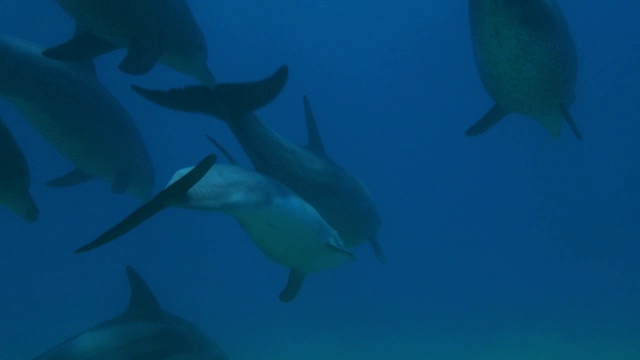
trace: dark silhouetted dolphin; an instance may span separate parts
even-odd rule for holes
[[[204,86],[194,86],[166,91],[149,90],[134,86],[134,90],[152,102],[178,110],[203,113],[219,118],[225,121],[251,160],[256,170],[281,182],[314,207],[337,232],[348,248],[370,240],[380,261],[384,262],[384,257],[377,240],[377,234],[380,224],[379,214],[368,190],[361,181],[331,160],[326,154],[308,100],[304,98],[305,109],[309,140],[307,146],[300,147],[284,139],[262,123],[252,111],[257,106],[250,107],[246,104],[265,104],[277,95],[285,85],[288,73],[287,67],[283,66],[270,77],[257,82],[238,84],[217,84],[215,90]]]
[[[207,65],[207,47],[206,42],[186,2],[181,0],[55,0],[77,22],[80,29],[72,39],[63,44],[46,50],[43,55],[53,59],[67,61],[75,61],[92,58],[119,48],[125,48],[129,51],[124,59],[118,67],[125,73],[136,75],[147,73],[158,61],[196,79],[205,85],[213,85],[214,79]]]
[[[466,135],[478,135],[489,129],[509,113],[518,113],[532,118],[541,123],[554,138],[559,138],[562,122],[567,122],[577,138],[581,136],[568,110],[575,98],[574,89],[577,71],[577,57],[575,48],[563,15],[554,0],[468,0],[472,42],[477,68],[484,87],[496,103],[486,115],[466,131]]]
[[[279,182],[254,171],[244,169],[234,165],[220,165],[203,167],[202,163],[194,168],[187,168],[177,171],[165,189],[153,199],[139,208],[117,225],[107,231],[92,242],[80,248],[76,252],[84,252],[116,239],[155,213],[169,206],[230,214],[238,221],[253,241],[266,256],[291,270],[288,285],[279,298],[284,301],[291,301],[298,292],[307,273],[320,271],[335,267],[346,262],[354,260],[353,254],[347,250],[336,232],[313,207]]]
[[[193,324],[177,316],[164,311],[142,277],[130,266],[126,269],[131,291],[130,303],[124,313],[64,342],[33,359],[36,360],[152,360],[176,360],[180,359],[203,360],[229,360],[222,349],[210,338]]]
[[[103,178],[111,182],[113,191],[118,193],[128,191],[142,198],[148,198],[154,186],[154,175],[152,163],[139,130],[127,112],[119,103],[98,81],[91,71],[75,64],[69,64],[48,59],[42,56],[40,48],[24,41],[0,35],[0,94],[16,106],[43,137],[76,166],[75,170],[48,183],[53,186],[69,186],[94,178]]]
[[[29,191],[31,181],[30,177],[30,173],[27,162],[15,139],[0,118],[0,204],[4,205],[26,220],[30,222],[37,220],[39,212],[37,207]]]

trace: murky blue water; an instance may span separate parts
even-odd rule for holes
[[[354,1],[188,1],[211,49],[209,64],[220,82],[262,79],[284,63],[291,68],[285,92],[257,114],[284,137],[302,145],[306,140],[301,96],[310,97],[329,156],[365,181],[378,204],[383,223],[379,237],[389,262],[380,266],[367,245],[354,249],[358,261],[309,277],[296,301],[286,305],[276,298],[286,279],[287,270],[265,258],[229,216],[173,209],[163,212],[123,238],[85,255],[73,255],[72,250],[96,237],[140,204],[129,195],[114,196],[104,180],[66,189],[48,189],[43,183],[70,170],[73,166],[53,150],[6,101],[0,102],[0,114],[20,143],[30,164],[33,182],[31,190],[42,212],[37,223],[28,225],[10,211],[0,207],[2,250],[0,254],[0,358],[29,359],[63,340],[121,312],[129,299],[124,267],[131,263],[146,279],[164,308],[199,325],[236,359],[640,359],[640,226],[640,154],[639,135],[640,44],[637,1],[560,1],[579,53],[579,74],[572,114],[583,134],[583,141],[576,140],[565,125],[561,140],[552,140],[541,125],[513,114],[489,132],[475,139],[463,134],[492,104],[476,73],[469,36],[466,4],[408,1],[366,3]],[[183,86],[194,81],[160,65],[141,78],[125,75],[116,68],[125,51],[118,51],[96,59],[99,78],[130,112],[141,130],[155,164],[158,191],[175,172],[214,151],[203,134],[212,133],[247,166],[251,166],[224,123],[208,117],[165,110],[142,99],[129,89],[130,83],[157,88]],[[73,22],[53,1],[27,0],[0,3],[0,31],[50,47],[67,39],[73,31]]]

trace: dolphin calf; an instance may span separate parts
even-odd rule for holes
[[[152,163],[140,132],[128,113],[108,91],[100,84],[90,68],[51,60],[41,56],[41,48],[27,42],[6,36],[0,36],[0,94],[17,107],[37,131],[64,156],[75,165],[76,169],[61,177],[48,182],[53,186],[69,186],[94,178],[105,178],[112,184],[112,190],[117,193],[128,191],[142,198],[148,198],[154,185],[154,173]]]
[[[129,304],[124,313],[100,324],[89,330],[65,341],[33,359],[36,360],[113,360],[117,359],[128,360],[144,359],[165,360],[190,359],[195,360],[229,360],[223,350],[210,338],[193,324],[175,315],[164,311],[142,277],[129,265],[126,269],[129,281],[131,293]]]
[[[4,205],[30,223],[38,219],[39,211],[29,192],[30,182],[30,173],[27,162],[15,139],[0,118],[0,204]]]
[[[215,90],[202,86],[194,86],[166,91],[151,90],[133,86],[134,90],[152,102],[174,109],[207,114],[221,119],[225,121],[245,151],[257,171],[277,180],[292,190],[317,210],[332,228],[336,230],[346,246],[351,248],[369,240],[379,260],[384,263],[384,256],[377,239],[380,222],[379,213],[366,186],[359,179],[342,168],[327,156],[308,100],[304,97],[304,103],[308,133],[308,144],[302,148],[284,139],[264,124],[251,110],[239,101],[265,103],[265,99],[275,97],[285,85],[288,73],[287,67],[283,66],[271,76],[261,81],[241,84],[217,84]],[[233,97],[228,93],[242,94],[244,88],[244,95]]]
[[[148,73],[158,61],[178,71],[193,77],[205,85],[214,85],[214,78],[207,64],[207,47],[206,42],[185,0],[55,0],[76,21],[80,29],[70,41],[46,50],[43,54],[49,58],[66,61],[76,61],[91,58],[121,48],[128,49],[127,55],[118,67],[124,72],[133,75]]]
[[[562,123],[566,121],[578,139],[582,137],[568,110],[575,98],[574,89],[577,73],[577,54],[567,24],[555,0],[468,0],[471,36],[476,65],[483,85],[495,102],[492,108],[477,122],[466,131],[466,135],[473,136],[483,133],[497,123],[509,113],[518,113],[532,118],[544,126],[553,138],[559,138]]]
[[[287,287],[280,295],[281,300],[290,301],[295,297],[307,273],[320,271],[335,267],[343,263],[354,260],[354,255],[347,250],[339,236],[313,207],[279,182],[256,172],[233,165],[220,164],[213,167],[203,167],[202,162],[198,166],[185,168],[176,172],[165,189],[118,224],[90,243],[80,248],[75,252],[85,252],[115,239],[133,228],[152,215],[169,206],[179,207],[204,211],[228,213],[235,218],[262,252],[272,260],[290,269],[290,275]]]

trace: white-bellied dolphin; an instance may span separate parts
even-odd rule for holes
[[[219,118],[225,121],[247,154],[257,171],[278,180],[315,208],[338,234],[347,247],[353,247],[369,240],[379,260],[384,263],[384,257],[377,238],[380,222],[379,214],[368,190],[358,178],[346,171],[327,156],[306,96],[304,102],[308,132],[308,144],[302,148],[284,139],[268,127],[244,104],[256,102],[263,104],[266,99],[275,97],[285,85],[288,73],[287,67],[283,66],[271,76],[261,81],[238,84],[218,84],[214,90],[204,86],[194,86],[166,91],[151,90],[133,86],[134,90],[152,102],[178,110],[203,113]],[[235,98],[228,94],[236,94]]]
[[[129,304],[125,312],[118,316],[102,323],[85,332],[65,341],[33,359],[36,360],[140,360],[144,359],[163,360],[189,359],[196,360],[229,360],[223,350],[208,336],[193,324],[177,316],[163,310],[144,279],[129,265],[126,269],[131,291]]]
[[[305,274],[329,269],[354,259],[354,255],[347,250],[337,233],[314,208],[289,189],[277,181],[252,170],[244,169],[238,166],[225,164],[203,167],[202,162],[198,166],[186,168],[176,172],[165,189],[118,224],[104,233],[92,242],[80,248],[75,252],[84,252],[111,241],[127,232],[155,213],[169,206],[230,214],[235,218],[262,252],[269,258],[291,270],[288,284],[279,297],[282,301],[291,301],[300,289]]]
[[[31,181],[29,168],[26,160],[17,142],[0,118],[0,203],[6,206],[27,221],[32,222],[38,219],[39,211],[29,191]]]
[[[75,61],[92,58],[119,48],[128,48],[128,53],[118,67],[124,72],[135,75],[147,73],[158,61],[178,71],[198,79],[203,85],[214,85],[214,78],[207,64],[207,44],[185,0],[56,0],[59,5],[74,19],[82,30],[66,43],[46,50],[43,55],[53,59],[67,61]]]
[[[28,42],[6,36],[0,36],[0,95],[6,98],[18,108],[37,131],[64,156],[75,165],[76,169],[48,183],[52,186],[69,186],[94,178],[105,178],[112,184],[112,190],[118,193],[128,191],[141,198],[148,198],[154,186],[154,173],[152,163],[142,137],[132,118],[120,104],[99,82],[90,69],[74,64],[55,61],[42,57],[40,48]]]
[[[562,122],[567,122],[577,138],[581,136],[568,110],[575,98],[574,89],[577,73],[577,54],[567,24],[559,8],[554,0],[468,0],[472,44],[478,71],[483,85],[495,103],[486,115],[467,130],[466,134],[471,136],[483,133],[510,113],[517,113],[533,118],[545,127],[554,138],[559,138]]]

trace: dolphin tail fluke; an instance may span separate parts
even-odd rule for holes
[[[482,117],[482,118],[464,132],[468,136],[476,136],[481,134],[487,131],[505,117],[508,114],[496,104]]]
[[[567,106],[561,105],[561,110],[565,120],[567,122],[571,129],[574,134],[578,140],[581,140],[582,138],[581,134],[575,122],[574,121],[572,116],[566,107]]]
[[[292,269],[290,271],[287,283],[285,287],[281,292],[279,296],[280,301],[287,303],[295,299],[300,290],[306,276],[306,273],[296,270]]]
[[[378,239],[376,238],[372,238],[369,242],[373,250],[376,257],[381,264],[385,264],[386,262],[386,256],[385,256],[381,246]]]
[[[193,86],[177,89],[172,89],[168,91],[152,90],[133,85],[132,89],[146,99],[159,105],[178,110],[203,113],[228,121],[238,118],[246,113],[254,111],[264,106],[276,98],[285,86],[288,76],[288,66],[282,66],[273,74],[267,78],[259,81],[242,83],[219,83],[213,88],[206,86]]]
[[[162,191],[149,201],[138,208],[120,222],[108,230],[93,241],[75,250],[75,253],[79,253],[86,252],[112,241],[123,235],[160,211],[173,204],[180,201],[182,197],[186,196],[187,191],[192,187],[209,171],[216,161],[216,155],[209,155],[185,175]]]
[[[78,33],[70,40],[60,45],[47,49],[42,52],[42,55],[53,60],[66,61],[80,61],[94,58],[95,57],[112,51],[118,48],[117,46],[110,42],[85,31]]]
[[[45,185],[52,187],[68,187],[78,185],[88,181],[92,180],[94,177],[77,168],[61,176],[48,181]]]

